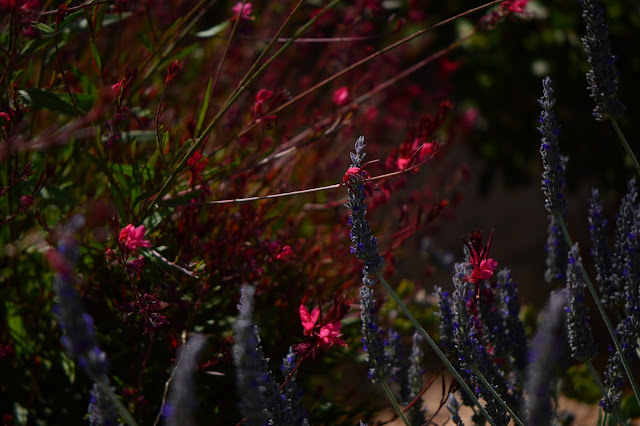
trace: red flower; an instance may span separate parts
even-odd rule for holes
[[[348,88],[343,86],[336,90],[333,94],[333,102],[338,106],[342,106],[346,105],[349,101],[349,95]]]
[[[470,256],[470,262],[473,269],[471,275],[464,276],[463,281],[474,283],[478,288],[478,282],[482,280],[486,280],[491,278],[494,270],[498,264],[494,259],[488,257],[490,246],[492,241],[493,233],[492,233],[485,247],[482,246],[482,231],[477,231],[471,233],[469,242],[464,242],[469,250]]]
[[[128,250],[136,250],[140,247],[151,247],[149,241],[143,239],[146,231],[145,226],[141,225],[135,228],[131,223],[124,228],[120,232],[119,237],[119,241],[120,245],[124,245]]]

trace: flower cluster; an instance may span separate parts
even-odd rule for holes
[[[324,325],[317,323],[321,316],[321,308],[315,307],[310,314],[305,305],[300,305],[299,312],[305,336],[312,336],[317,340],[319,347],[328,348],[336,344],[346,346],[346,343],[342,340],[340,332],[341,325],[341,321],[330,318],[324,321]]]

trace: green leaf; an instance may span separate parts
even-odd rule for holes
[[[96,94],[78,93],[74,93],[73,96],[80,111],[85,112],[90,110],[93,106],[96,100]],[[61,98],[69,103],[71,103],[70,97],[69,97],[68,93],[61,93],[60,96]]]
[[[215,36],[223,31],[230,25],[230,21],[225,21],[212,27],[206,30],[201,31],[195,34],[196,37],[201,38],[210,38]]]
[[[134,139],[140,143],[155,142],[156,138],[156,134],[154,130],[130,130],[132,131],[122,133],[126,141],[130,141]]]
[[[61,364],[62,368],[70,383],[74,383],[76,375],[75,363],[72,359],[67,356],[65,352],[61,352]]]
[[[200,135],[200,130],[204,121],[208,107],[211,93],[212,77],[210,77],[205,94],[202,107],[201,108],[198,119],[195,131],[195,135],[196,137]]]
[[[22,318],[19,313],[17,306],[11,302],[7,301],[5,304],[5,308],[7,315],[7,328],[12,339],[15,343],[15,348],[16,354],[20,359],[23,354],[31,352],[30,348],[33,346],[33,341],[30,340]]]
[[[90,44],[92,54],[93,56],[99,71],[102,72],[102,61],[97,47],[94,40],[92,38]]]
[[[76,111],[72,103],[62,98],[59,94],[43,89],[35,87],[19,91],[20,94],[26,102],[30,104],[32,110],[46,109],[63,113],[69,115],[77,115]]]
[[[34,23],[33,26],[41,31],[46,34],[52,34],[56,31],[53,28],[43,23],[39,22],[38,23]]]

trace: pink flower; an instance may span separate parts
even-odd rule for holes
[[[122,78],[121,80],[111,86],[111,89],[113,93],[116,97],[120,95],[121,93],[123,82]]]
[[[252,20],[253,19],[250,15],[252,11],[252,5],[249,1],[243,5],[243,2],[239,1],[241,2],[236,3],[236,4],[232,9],[235,18],[239,17],[238,16],[242,19],[248,20]]]
[[[511,13],[523,13],[527,4],[530,0],[506,0],[501,4],[501,8],[504,12],[506,10]]]
[[[136,250],[140,247],[151,247],[149,241],[143,239],[146,231],[145,226],[141,225],[135,228],[131,223],[124,228],[120,231],[119,238],[119,243],[124,246],[129,250]]]
[[[318,334],[318,336],[324,345],[328,347],[338,344],[346,347],[346,343],[341,339],[342,334],[339,333],[341,326],[341,322],[339,321],[337,322],[329,323],[321,328]]]
[[[282,247],[280,253],[275,256],[276,259],[281,260],[287,260],[295,256],[293,251],[289,245],[285,245],[287,246]]]
[[[476,284],[482,280],[486,280],[492,277],[494,269],[497,267],[498,263],[493,258],[487,258],[492,240],[493,235],[492,233],[487,243],[483,248],[482,243],[482,234],[479,230],[478,232],[472,232],[470,238],[469,242],[465,242],[470,254],[470,262],[473,267],[472,275],[465,276],[462,281],[470,282]]]
[[[336,90],[333,94],[333,102],[338,106],[342,106],[346,105],[349,101],[349,95],[348,88],[343,86]]]
[[[311,335],[312,331],[315,327],[320,314],[320,309],[316,306],[310,314],[306,307],[304,305],[300,305],[299,312],[303,328],[304,328],[304,335]]]

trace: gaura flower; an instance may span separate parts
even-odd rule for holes
[[[463,281],[470,282],[476,284],[480,281],[489,279],[493,276],[493,272],[499,263],[493,259],[488,257],[493,235],[492,233],[487,243],[483,248],[482,243],[482,231],[477,231],[471,233],[469,242],[465,241],[464,243],[469,250],[470,259],[470,263],[473,268],[471,275],[468,275],[463,278]]]
[[[124,246],[129,250],[136,250],[140,247],[151,247],[150,242],[143,239],[146,231],[145,226],[141,225],[135,228],[131,223],[124,228],[120,231],[119,238],[119,243]]]
[[[312,335],[312,331],[315,327],[320,314],[320,309],[317,307],[314,308],[310,314],[306,307],[304,305],[300,305],[299,311],[302,324],[304,331],[304,335]]]

